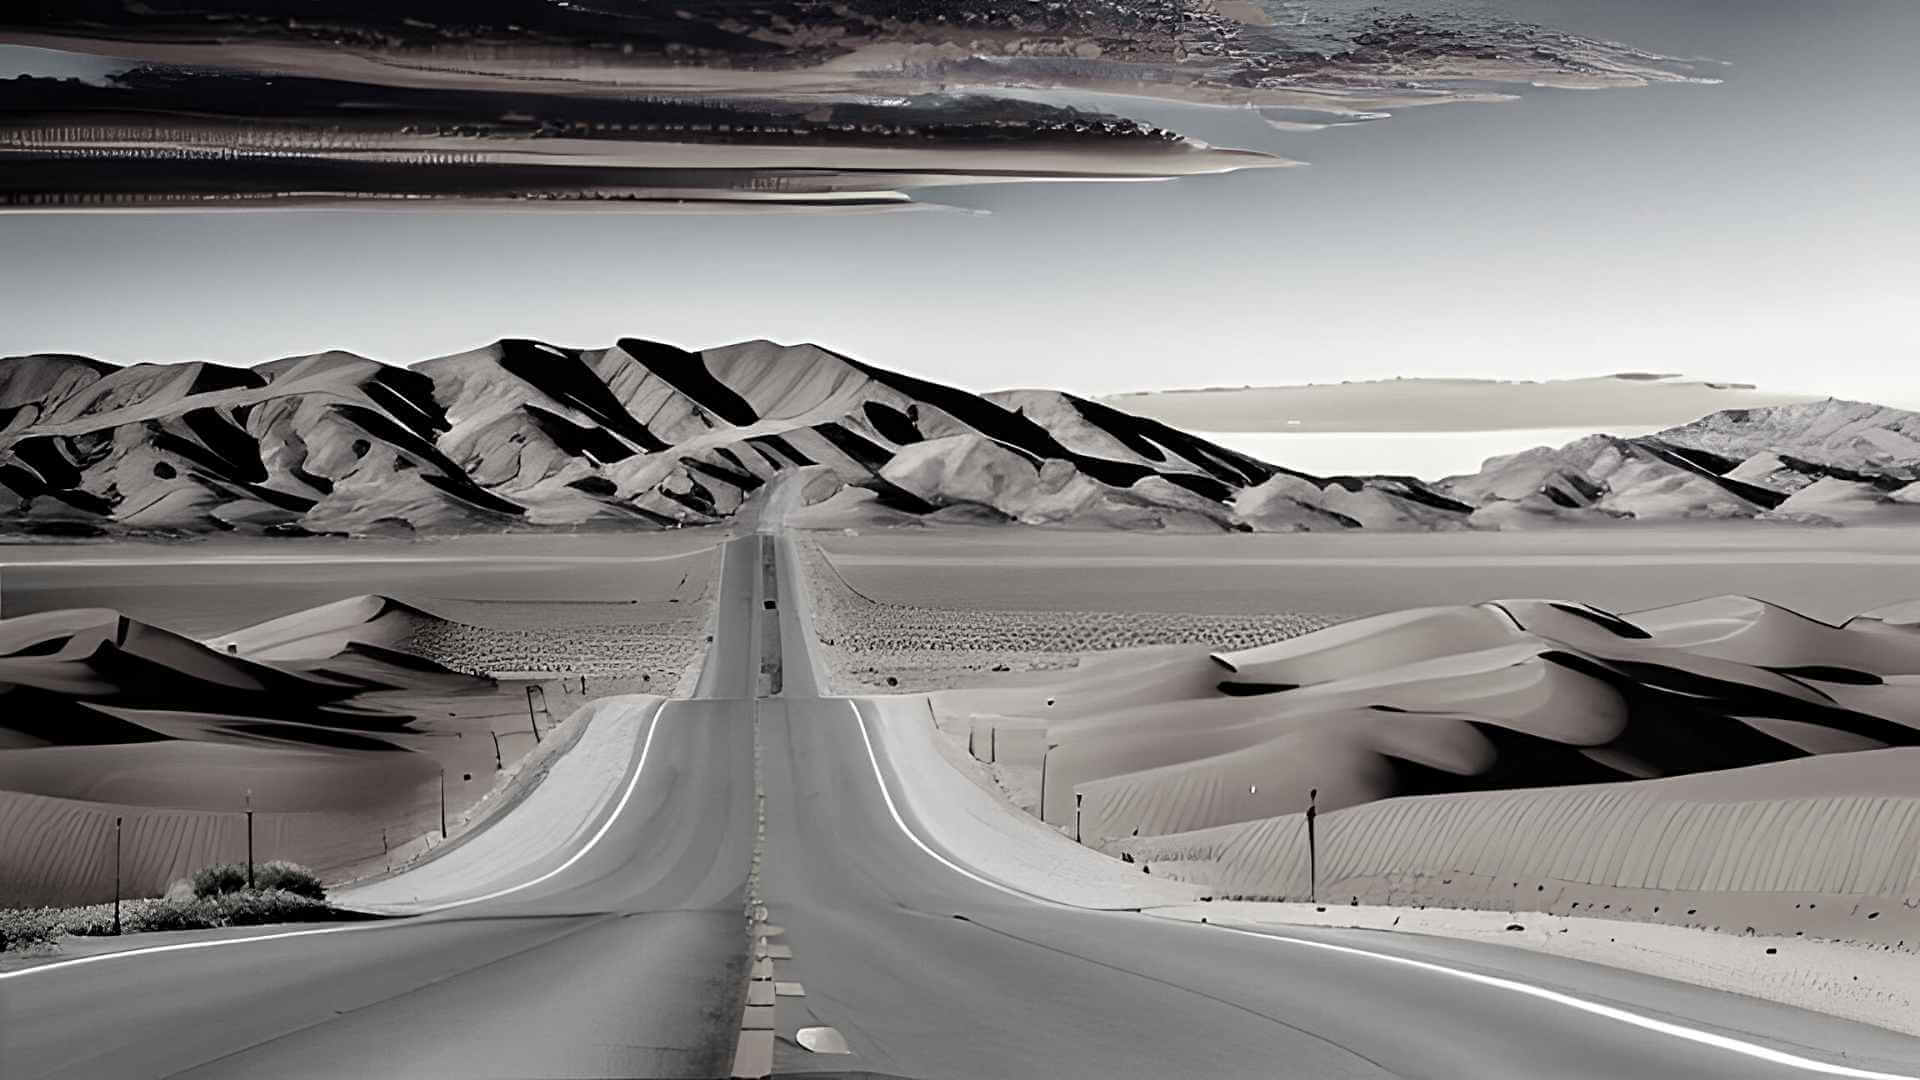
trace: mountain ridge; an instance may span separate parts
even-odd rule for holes
[[[1032,388],[979,394],[877,366],[818,345],[755,340],[696,351],[631,336],[603,348],[576,348],[516,337],[402,367],[338,350],[280,358],[247,369],[207,363],[117,365],[66,353],[0,358],[0,534],[69,536],[251,534],[415,535],[508,529],[688,526],[720,522],[775,475],[806,468],[832,475],[838,486],[809,483],[811,524],[930,518],[1196,531],[1507,528],[1558,522],[1706,517],[1849,521],[1920,504],[1920,414],[1840,400],[1722,411],[1646,437],[1597,436],[1491,459],[1478,473],[1430,482],[1411,476],[1315,475],[1259,460],[1162,422],[1063,391]]]

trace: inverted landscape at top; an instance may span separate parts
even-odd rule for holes
[[[1647,437],[1596,436],[1489,460],[1478,473],[1431,481],[1401,476],[1315,476],[1258,460],[1167,425],[1060,391],[1030,389],[978,394],[901,374],[816,346],[755,341],[697,352],[634,337],[605,349],[573,349],[518,338],[401,368],[340,351],[286,358],[243,370],[204,363],[120,366],[84,357],[46,354],[0,359],[0,530],[9,535],[426,534],[523,528],[666,527],[722,521],[777,474],[805,472],[803,523],[1001,522],[1195,531],[1504,528],[1548,524],[1756,517],[1818,523],[1907,520],[1920,501],[1920,414],[1838,399],[1719,413]]]
[[[522,0],[311,5],[43,0],[0,12],[0,42],[117,58],[100,79],[0,79],[0,206],[23,209],[448,201],[662,209],[839,208],[900,205],[911,190],[952,183],[1173,176],[1288,163],[1270,155],[1220,149],[1120,116],[1065,107],[1087,92],[1259,107],[1270,122],[1287,130],[1382,118],[1390,108],[1508,98],[1494,86],[1624,87],[1703,80],[1690,62],[1458,8],[1392,15],[1366,5],[1143,0],[886,3],[879,0],[571,5]]]

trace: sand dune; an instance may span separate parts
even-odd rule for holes
[[[1145,864],[1157,879],[1196,884],[1217,899],[1399,905],[1621,918],[1736,933],[1815,937],[1905,951],[1920,931],[1920,604],[1888,604],[1833,625],[1745,596],[1722,596],[1619,615],[1586,605],[1522,599],[1395,611],[1246,649],[1167,647],[1090,660],[1074,675],[1028,686],[949,691],[932,696],[939,725],[1008,799],[1089,846]],[[1304,808],[1316,790],[1318,883],[1310,881]]]
[[[1719,772],[1632,783],[1390,799],[1327,814],[1318,821],[1319,895],[1324,901],[1474,907],[1595,915],[1744,931],[1904,944],[1920,924],[1920,749],[1900,748],[1818,756]],[[1288,814],[1174,835],[1124,840],[1117,846],[1166,874],[1208,885],[1224,898],[1301,899],[1309,892],[1304,816]]]
[[[394,648],[439,619],[419,609],[387,596],[362,595],[239,629],[210,640],[207,644],[263,661],[313,660],[334,657],[354,644]]]
[[[129,895],[156,894],[199,865],[245,857],[245,810],[255,810],[255,845],[260,858],[291,858],[327,871],[380,860],[439,827],[443,784],[447,815],[457,821],[535,746],[528,713],[544,728],[570,703],[565,685],[503,681],[446,667],[413,647],[432,632],[457,633],[459,625],[382,596],[364,596],[286,616],[201,643],[105,609],[54,611],[0,622],[0,905],[95,901],[111,895],[113,822],[123,818],[123,878]]]
[[[1249,649],[1171,654],[1108,687],[1101,672],[1041,689],[949,694],[941,702],[948,715],[965,718],[977,758],[989,759],[1003,729],[1017,748],[1039,739],[1044,746],[1039,813],[1052,824],[1077,827],[1087,843],[1196,830],[1304,810],[1312,787],[1324,812],[1404,795],[1572,785],[1710,772],[1804,757],[1920,743],[1920,636],[1908,625],[1864,616],[1835,627],[1747,597],[1722,597],[1620,616],[1586,605],[1516,600],[1391,612]]]

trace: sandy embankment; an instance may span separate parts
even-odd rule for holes
[[[934,726],[928,696],[909,695],[877,699],[868,720],[878,756],[898,782],[889,789],[926,840],[963,865],[1011,889],[1061,903],[1099,909],[1137,908],[1148,915],[1246,928],[1335,927],[1450,938],[1563,957],[1751,996],[1920,1035],[1920,971],[1911,940],[1875,943],[1814,938],[1802,935],[1750,936],[1692,926],[1626,921],[1616,903],[1605,917],[1546,913],[1524,907],[1525,895],[1511,908],[1485,909],[1417,905],[1409,893],[1387,894],[1388,902],[1359,904],[1221,900],[1213,888],[1182,879],[1179,861],[1128,865],[1096,853],[1015,808],[973,760],[955,752]],[[1723,892],[1712,898],[1725,912],[1740,902]],[[1496,970],[1513,967],[1492,957]]]
[[[1772,1001],[1920,1036],[1920,981],[1912,951],[1821,940],[1743,937],[1692,928],[1548,914],[1378,905],[1214,902],[1153,909],[1158,916],[1244,927],[1338,927],[1474,941],[1588,962]]]
[[[384,914],[406,914],[456,903],[531,880],[569,858],[618,798],[622,784],[664,699],[644,696],[604,698],[583,707],[541,751],[522,760],[513,777],[488,796],[498,802],[485,829],[471,829],[432,849],[432,857],[395,872],[334,888],[331,899],[340,906]]]
[[[684,695],[696,680],[711,616],[712,590],[695,582],[690,604],[674,604],[666,618],[619,620],[574,604],[447,601],[475,622],[450,620],[380,597],[352,598],[197,642],[103,612],[76,622],[100,647],[70,645],[72,612],[0,622],[18,638],[0,672],[10,698],[35,707],[0,717],[0,901],[26,905],[96,902],[113,896],[117,819],[123,894],[158,895],[202,865],[246,857],[250,806],[255,858],[301,861],[336,882],[399,869],[440,848],[443,782],[447,834],[455,841],[518,802],[581,731],[567,720],[595,697],[657,689]]]
[[[1151,867],[1155,885],[1192,884],[1217,900],[1158,913],[1256,925],[1355,925],[1496,942],[1726,989],[1920,1034],[1912,1009],[1920,1000],[1920,796],[1911,749],[1869,749],[1911,741],[1915,631],[1898,606],[1838,628],[1749,601],[1724,599],[1620,618],[1594,609],[1517,604],[1440,616],[1446,634],[1425,635],[1420,617],[1399,620],[1398,649],[1380,650],[1368,620],[1346,625],[1346,647],[1328,650],[1317,633],[1242,656],[1234,673],[1189,645],[1132,650],[1082,660],[1075,670],[929,695],[925,720],[902,717],[886,737],[972,781],[970,799],[929,784],[971,832],[989,807],[1023,825],[943,842],[1000,876],[1022,877],[1021,861],[1045,863],[1073,832],[1075,798],[1103,797],[1094,818],[1171,825],[1224,811],[1246,817],[1207,830],[1127,838],[1128,824],[1107,845]],[[1520,763],[1622,767],[1649,754],[1667,770],[1719,769],[1657,782],[1580,783],[1576,775],[1536,774],[1531,783],[1574,785],[1386,799],[1324,779],[1356,765],[1309,741],[1281,756],[1320,776],[1323,813],[1320,819],[1320,898],[1338,900],[1325,913],[1295,902],[1307,896],[1303,817],[1251,811],[1246,786],[1237,798],[1204,747],[1210,710],[1241,731],[1292,711],[1311,715],[1315,699],[1346,711],[1376,697],[1401,711],[1370,714],[1384,760],[1415,753],[1427,768],[1486,768],[1443,733],[1483,735],[1496,726],[1552,722],[1532,738],[1567,739],[1573,756],[1505,743],[1495,751]],[[1038,810],[1040,766],[1066,744],[1133,715],[1143,727],[1119,756],[1080,776],[1065,767],[1049,778],[1050,828],[1019,810]],[[1545,670],[1528,676],[1528,655],[1593,649],[1633,677],[1609,689]],[[1635,707],[1671,731],[1603,746],[1632,728]],[[1705,752],[1731,749],[1781,763],[1734,769]],[[1080,894],[1103,874],[1075,872],[1063,887]],[[1184,733],[1157,750],[1150,731],[1170,725]],[[1023,889],[1047,894],[1045,875],[1025,875]],[[930,808],[929,828],[956,827]],[[1525,786],[1527,779],[1505,775],[1497,787]],[[1286,690],[1283,685],[1317,682],[1328,689]],[[1445,639],[1427,658],[1421,641]],[[1008,855],[1027,843],[1034,860]],[[1489,662],[1460,663],[1480,649]],[[1678,699],[1651,693],[1670,683]],[[1240,696],[1220,684],[1240,679]]]

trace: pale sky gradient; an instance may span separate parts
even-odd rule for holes
[[[403,363],[514,335],[589,346],[636,334],[698,347],[754,337],[817,341],[868,360],[976,388],[1042,384],[1090,392],[1187,385],[1279,384],[1420,374],[1554,379],[1622,370],[1667,370],[1920,407],[1920,207],[1912,43],[1920,40],[1920,5],[1907,0],[1520,0],[1500,6],[1525,18],[1664,51],[1726,58],[1725,84],[1598,92],[1531,90],[1517,104],[1416,109],[1371,125],[1306,134],[1273,132],[1247,112],[1174,108],[1152,111],[1209,140],[1307,159],[1311,167],[1157,183],[966,188],[952,197],[988,214],[933,211],[853,217],[645,216],[380,212],[0,216],[0,352],[77,351],[120,362],[205,358],[236,364],[335,347]]]

